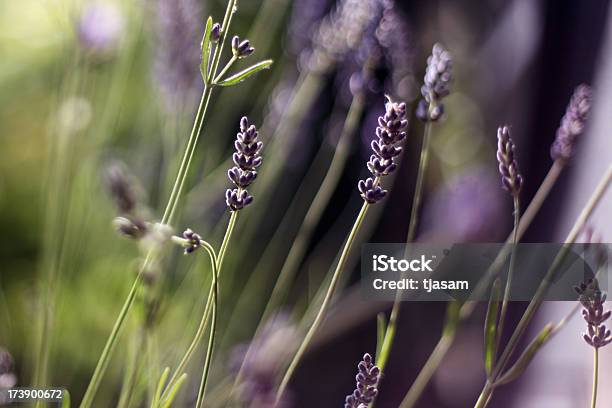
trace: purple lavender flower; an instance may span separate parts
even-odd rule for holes
[[[363,360],[358,365],[358,373],[356,377],[356,388],[353,393],[347,396],[345,400],[345,408],[358,408],[367,407],[375,398],[378,394],[377,386],[380,376],[380,371],[378,367],[374,365],[371,355],[367,353],[363,356]]]
[[[424,84],[421,89],[421,93],[424,99],[419,102],[416,113],[417,117],[424,121],[436,121],[443,115],[443,105],[440,101],[450,93],[449,85],[452,79],[452,59],[449,52],[437,42],[433,47],[431,56],[428,56],[426,72],[424,78]]]
[[[248,345],[237,346],[232,352],[230,360],[230,368],[236,374],[240,372],[240,380],[238,396],[242,405],[251,408],[286,408],[292,405],[290,393],[285,393],[280,401],[275,405],[278,376],[282,371],[289,358],[293,355],[299,340],[298,332],[290,320],[288,315],[282,312],[268,320],[261,330]]]
[[[258,140],[258,132],[255,126],[249,124],[247,117],[243,117],[240,122],[240,131],[237,135],[237,139],[234,144],[236,151],[232,156],[235,166],[228,170],[228,177],[237,188],[226,190],[226,202],[231,211],[239,211],[248,205],[253,201],[253,197],[249,195],[246,189],[257,177],[256,168],[260,166],[262,162],[262,158],[259,154],[263,146],[262,142]]]
[[[216,44],[220,39],[221,37],[221,26],[219,22],[213,24],[211,28],[210,39],[211,42]]]
[[[406,138],[406,129],[408,124],[405,103],[395,103],[388,96],[385,105],[386,113],[378,118],[378,126],[376,129],[377,140],[372,141],[371,146],[374,153],[368,162],[367,167],[374,177],[359,181],[358,188],[363,199],[368,203],[373,204],[383,199],[388,192],[379,187],[379,183],[381,178],[393,172],[397,166],[394,161],[402,152],[402,147],[398,145]]]
[[[255,50],[250,44],[250,41],[247,39],[241,41],[239,37],[236,35],[231,39],[232,52],[235,57],[240,59],[245,58],[251,55]]]
[[[395,90],[393,92],[402,98],[408,98],[412,94],[414,86],[414,74],[413,69],[414,53],[411,41],[411,31],[404,17],[395,2],[390,0],[381,0],[383,4],[382,16],[375,31],[375,38],[381,49],[381,52],[384,57],[385,63],[390,73],[390,83],[387,88]]]
[[[518,167],[515,157],[515,145],[510,135],[510,130],[508,126],[503,126],[498,128],[498,141],[497,158],[499,165],[499,170],[501,174],[503,187],[514,196],[518,196],[521,190],[523,182],[523,177],[519,174]]]
[[[567,107],[566,112],[557,131],[556,138],[551,147],[551,156],[553,160],[561,160],[568,161],[573,155],[577,137],[583,132],[587,118],[591,105],[592,90],[588,85],[582,84],[577,87],[574,92]]]
[[[201,236],[193,231],[189,227],[182,233],[182,237],[189,241],[188,245],[185,246],[184,253],[189,254],[200,248],[201,242]]]
[[[610,318],[612,311],[609,310],[604,312],[604,306],[606,299],[606,294],[601,292],[598,283],[596,279],[590,279],[574,288],[579,295],[579,300],[583,307],[582,315],[587,324],[587,332],[583,334],[584,340],[591,346],[595,348],[601,348],[612,342],[612,334],[610,330],[606,328],[605,322]]]
[[[192,107],[202,91],[203,85],[199,68],[201,59],[200,42],[203,26],[200,2],[196,0],[157,0],[157,14],[158,22],[157,26],[156,53],[154,69],[155,75],[155,84],[159,87],[164,98],[164,106],[169,113],[179,113],[183,107]]]
[[[147,230],[147,225],[142,219],[138,213],[138,196],[137,192],[138,188],[134,178],[128,172],[124,165],[118,162],[114,162],[107,166],[105,170],[104,179],[107,189],[117,208],[119,215],[113,222],[115,229],[121,234],[127,237],[137,239],[143,237]]]
[[[78,22],[78,37],[81,44],[85,49],[96,54],[107,54],[116,50],[119,45],[124,29],[124,18],[117,6],[110,3],[102,2],[93,2],[87,4],[84,8]]]
[[[331,0],[302,0],[297,2],[293,2],[291,14],[289,18],[287,33],[288,33],[288,47],[294,54],[298,54],[303,50],[309,48],[312,38],[312,32],[319,22],[329,9]]]

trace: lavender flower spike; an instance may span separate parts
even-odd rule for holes
[[[358,373],[356,377],[356,388],[353,393],[347,396],[345,400],[345,408],[358,408],[367,407],[375,398],[378,394],[377,386],[380,376],[380,369],[374,365],[371,355],[367,353],[363,356],[363,360],[358,365]]]
[[[551,156],[553,160],[559,160],[568,161],[573,155],[577,137],[583,132],[588,114],[591,106],[592,89],[587,85],[583,84],[577,87],[574,92],[567,107],[566,112],[557,131],[556,138],[551,147]]]
[[[243,117],[240,122],[240,131],[234,144],[236,151],[232,156],[235,166],[228,170],[228,177],[237,188],[226,190],[226,202],[231,211],[239,211],[251,203],[254,198],[248,194],[246,189],[257,177],[256,168],[260,166],[262,162],[262,158],[259,154],[263,146],[262,142],[258,140],[258,131],[254,125],[250,125],[247,118]]]
[[[523,179],[518,170],[518,166],[515,157],[515,146],[510,134],[510,130],[508,126],[503,126],[498,128],[498,140],[497,159],[499,163],[499,170],[501,174],[503,187],[515,197],[520,193],[523,183]]]
[[[450,53],[440,44],[436,43],[433,47],[431,56],[428,57],[426,72],[424,78],[424,84],[421,89],[421,93],[424,99],[419,102],[416,113],[417,117],[423,121],[436,121],[443,115],[443,105],[440,101],[450,93],[449,86],[452,79],[452,59]]]
[[[584,308],[582,312],[583,317],[587,323],[588,327],[587,332],[583,334],[584,340],[591,346],[597,349],[605,346],[612,342],[612,333],[603,323],[609,319],[612,313],[610,310],[604,312],[604,306],[606,299],[606,294],[601,292],[598,283],[596,279],[590,279],[574,288],[579,295],[579,300]]]
[[[371,144],[373,152],[367,164],[367,167],[374,177],[359,181],[358,188],[363,199],[370,204],[378,203],[388,193],[379,186],[380,178],[388,175],[393,172],[396,168],[395,158],[401,154],[402,150],[401,143],[406,137],[406,130],[408,123],[405,103],[396,103],[387,97],[385,114],[378,118],[378,125],[376,129],[377,140],[374,140]]]

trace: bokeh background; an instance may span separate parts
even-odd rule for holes
[[[368,146],[387,93],[414,106],[432,44],[440,41],[453,55],[454,80],[444,120],[435,125],[419,240],[496,242],[504,239],[512,227],[511,201],[499,185],[495,159],[496,127],[510,123],[518,147],[517,156],[526,181],[522,201],[528,203],[550,166],[549,148],[574,86],[584,82],[595,86],[593,112],[577,153],[524,239],[528,242],[561,242],[609,161],[612,150],[608,123],[612,109],[612,17],[608,1],[530,0],[356,2],[351,14],[330,19],[337,6],[333,0],[242,0],[231,31],[251,39],[258,59],[273,58],[273,68],[238,86],[215,93],[175,227],[179,231],[189,226],[218,246],[228,219],[223,193],[229,186],[225,174],[240,116],[247,114],[259,126],[266,148],[252,206],[241,214],[223,273],[219,346],[213,367],[212,406],[226,394],[236,350],[253,336],[281,268],[334,155],[351,105],[361,95],[334,190],[313,226],[282,309],[295,323],[317,303],[317,291],[334,262],[361,203],[355,182],[365,175]],[[153,221],[161,216],[188,135],[202,87],[199,71],[199,45],[206,15],[220,20],[226,5],[222,0],[140,0],[136,1],[8,0],[0,1],[0,345],[13,355],[19,385],[33,382],[39,319],[44,310],[53,309],[48,383],[67,387],[79,401],[138,267],[139,246],[117,235],[111,223],[117,212],[104,186],[104,171],[110,164],[121,162],[136,182],[143,214]],[[357,290],[359,250],[353,251],[343,292],[291,385],[295,406],[339,407],[354,387],[355,367],[362,354],[376,349],[376,313],[391,305],[362,301]],[[590,391],[591,349],[581,340],[582,322],[577,318],[539,354],[521,380],[496,392],[490,407],[573,407],[586,405]],[[157,273],[159,296],[153,318],[160,366],[174,366],[197,326],[209,284],[206,260],[185,256],[173,248]],[[380,408],[397,406],[438,339],[444,318],[444,304],[404,303],[397,338],[378,401]],[[419,407],[471,407],[484,381],[482,357],[482,309],[461,329],[454,347],[420,400]],[[414,118],[401,167],[389,185],[392,194],[370,213],[359,242],[403,242],[406,237],[423,126]],[[115,406],[126,368],[137,356],[141,326],[148,312],[146,295],[141,295],[94,406]],[[602,350],[601,406],[612,405],[612,353]],[[612,201],[606,198],[591,222],[606,242],[612,234]],[[199,363],[190,365],[190,379],[177,405],[189,406],[197,389]],[[572,304],[545,304],[533,328],[562,315]],[[376,19],[382,3],[387,6],[384,27]],[[56,282],[51,301],[46,294],[49,280]],[[511,319],[520,317],[521,304],[512,307]],[[146,399],[135,395],[134,407]]]

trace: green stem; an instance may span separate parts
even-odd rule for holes
[[[313,232],[336,188],[350,151],[352,137],[361,117],[365,103],[365,97],[361,93],[354,96],[352,101],[336,148],[328,170],[307,212],[280,272],[263,315],[262,321],[268,316],[270,312],[283,302],[287,288],[295,274],[298,267],[302,260]]]
[[[232,56],[232,57],[219,74],[213,79],[212,83],[213,85],[218,83],[230,68],[238,59],[236,56]]]
[[[591,408],[596,408],[597,397],[598,387],[598,368],[599,364],[598,351],[599,350],[596,346],[594,349],[594,357],[593,378],[593,382],[592,397]]]
[[[425,175],[429,159],[431,132],[431,122],[428,121],[425,125],[424,134],[420,158],[420,162],[415,189],[415,190],[411,212],[409,228],[406,242],[409,243],[413,242],[415,237],[418,226],[420,209],[422,198]]]
[[[190,344],[169,381],[161,398],[162,402],[167,397],[169,392],[180,377],[205,333],[206,328],[210,319],[215,293],[215,286],[213,282],[210,287],[204,311],[198,328]],[[216,265],[217,281],[218,281],[226,251],[234,229],[238,212],[232,212],[220,249],[216,258]],[[209,341],[209,348],[211,343]]]
[[[142,280],[143,273],[148,265],[142,268],[138,274],[133,284],[121,310],[103,350],[93,374],[82,401],[80,405],[81,408],[87,408],[91,406],[94,397],[110,361],[110,357],[117,343],[119,335],[128,314],[134,302],[136,294]],[[144,264],[148,264],[147,259]]]
[[[497,344],[499,349],[503,332],[505,320],[511,289],[512,279],[514,270],[517,246],[518,244],[518,229],[520,221],[520,204],[518,194],[514,198],[514,223],[512,245],[508,275],[505,287],[501,310],[499,318],[499,323],[497,335]]]
[[[151,254],[148,254],[142,268],[139,272],[128,294],[127,298],[117,319],[101,355],[79,408],[89,408],[109,363],[111,355],[116,345],[121,330],[134,302],[135,296],[142,280],[143,273],[151,259]],[[187,146],[168,202],[162,220],[162,224],[167,224],[172,221],[185,181],[203,124],[203,120],[212,94],[212,87],[205,87]],[[212,73],[216,72],[221,57],[221,53],[235,9],[236,0],[229,0],[222,25],[223,35],[219,45],[215,50],[212,67]]]
[[[216,331],[218,308],[219,285],[218,284],[218,271],[219,263],[215,258],[215,253],[213,249],[209,244],[206,245],[202,244],[209,254],[211,260],[213,289],[213,306],[212,319],[208,345],[207,348],[204,367],[197,400],[196,407],[201,408],[204,399],[206,386],[213,354]]]
[[[331,301],[340,277],[344,269],[347,259],[366,214],[371,205],[365,201],[360,211],[351,230],[343,249],[329,286],[320,308],[304,339],[300,345],[289,366],[280,384],[276,397],[277,402],[281,399],[295,371],[299,364],[318,329],[322,323],[326,315],[327,309]],[[375,184],[378,184],[379,180],[377,177]]]
[[[493,386],[488,382],[487,382],[480,395],[478,399],[474,408],[485,408],[488,404],[491,398],[493,391]]]
[[[429,120],[425,125],[419,165],[415,189],[412,206],[408,232],[406,242],[407,244],[413,242],[415,237],[418,225],[420,208],[422,199],[423,189],[426,171],[428,166],[431,134],[431,123]],[[394,341],[396,323],[399,317],[401,302],[401,292],[398,290],[392,309],[383,345],[381,349],[381,356],[376,363],[383,373]]]

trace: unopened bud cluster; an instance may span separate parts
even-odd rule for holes
[[[518,196],[521,190],[523,182],[523,177],[519,174],[518,165],[515,156],[515,145],[510,135],[510,130],[508,126],[503,126],[498,128],[498,134],[497,132],[498,141],[497,158],[499,165],[499,170],[502,177],[502,186],[514,196]]]
[[[238,36],[233,36],[231,43],[232,48],[232,52],[235,57],[241,59],[249,56],[256,50],[250,45],[250,41],[247,39],[241,41]]]

